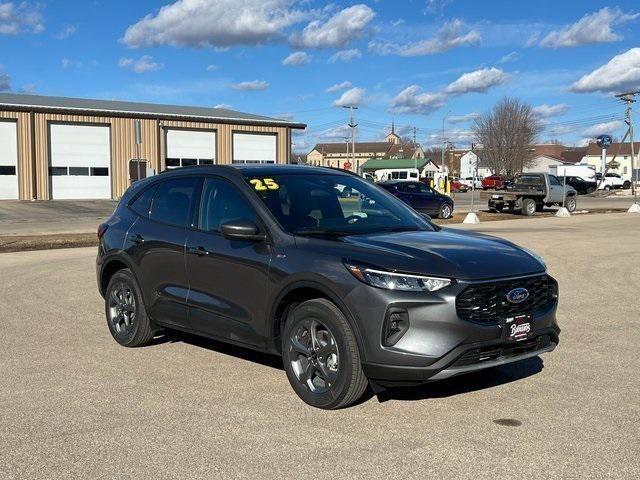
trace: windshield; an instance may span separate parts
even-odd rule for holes
[[[302,235],[342,235],[363,234],[392,231],[436,230],[433,226],[400,201],[388,195],[378,187],[356,176],[328,174],[324,175],[303,174],[273,175],[268,178],[258,177],[247,177],[247,181],[284,229],[290,233]]]

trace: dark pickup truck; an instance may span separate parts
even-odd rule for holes
[[[488,206],[491,211],[502,212],[505,207],[511,212],[520,210],[522,215],[531,216],[537,211],[542,211],[545,206],[564,205],[570,213],[576,210],[577,191],[569,185],[564,185],[556,176],[546,173],[524,173],[515,177],[515,180],[504,189],[489,193],[482,191],[482,198],[489,197]]]

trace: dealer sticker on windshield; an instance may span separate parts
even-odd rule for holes
[[[277,190],[279,189],[279,185],[271,178],[264,178],[262,179],[251,179],[249,183],[253,186],[256,191]]]

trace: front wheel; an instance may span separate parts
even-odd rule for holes
[[[575,196],[567,197],[567,198],[565,202],[565,207],[571,214],[575,211],[577,206],[577,202]]]
[[[337,409],[351,405],[363,395],[368,383],[363,371],[359,352],[354,334],[344,315],[333,303],[325,299],[313,299],[300,304],[293,309],[288,316],[282,337],[282,352],[284,368],[292,388],[303,401],[312,406],[324,409]]]

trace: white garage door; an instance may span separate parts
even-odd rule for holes
[[[0,199],[18,199],[17,154],[17,124],[14,122],[0,122]]]
[[[51,159],[50,170],[52,193],[52,199],[98,199],[111,198],[110,165],[110,132],[108,126],[64,125],[51,124],[50,129]]]
[[[168,169],[184,166],[214,164],[216,155],[216,132],[209,131],[177,130],[171,129],[167,131],[167,156],[165,164]]]
[[[233,133],[233,163],[276,163],[276,144],[277,136],[274,134],[263,134]]]

